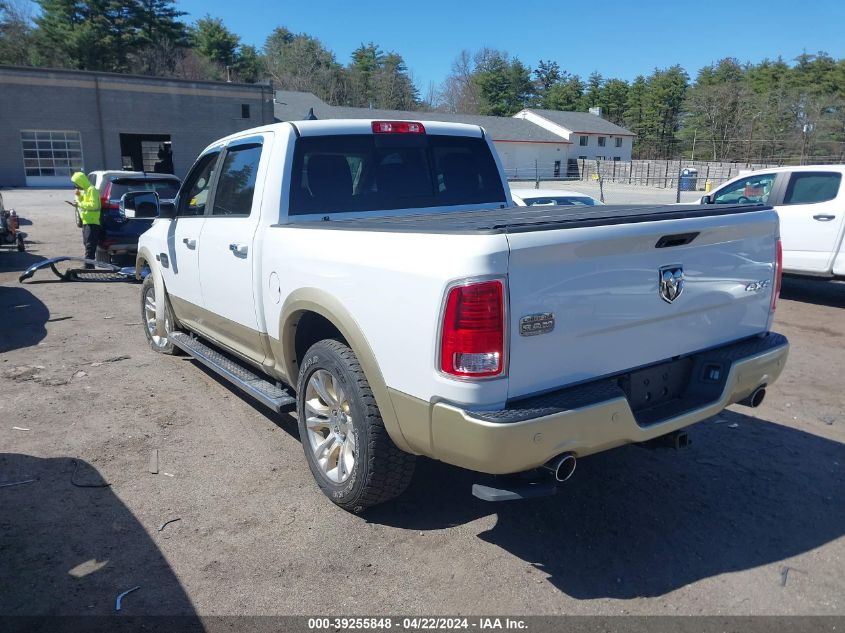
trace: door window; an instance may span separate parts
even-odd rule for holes
[[[718,191],[714,196],[713,203],[718,204],[767,204],[771,193],[776,174],[751,174]]]
[[[787,205],[794,204],[812,204],[832,200],[837,197],[841,180],[841,174],[833,172],[801,172],[792,174],[786,191],[783,204]]]
[[[261,155],[261,144],[251,144],[232,147],[227,152],[220,173],[213,203],[212,216],[249,216],[251,211],[258,167]]]
[[[202,156],[187,178],[183,189],[184,195],[180,200],[178,216],[199,216],[204,214],[208,197],[210,192],[210,186],[219,154],[219,150]]]

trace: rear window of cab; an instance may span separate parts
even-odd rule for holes
[[[295,144],[289,215],[375,211],[477,204],[506,204],[506,197],[495,161],[486,142],[480,138],[419,134],[363,134],[308,137],[300,137]]]

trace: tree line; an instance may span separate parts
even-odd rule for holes
[[[349,64],[343,65],[316,39],[305,34],[295,34],[282,27],[276,28],[267,39],[262,50],[245,43],[218,18],[208,15],[188,24],[172,0],[37,0],[40,11],[32,16],[25,0],[0,0],[0,64],[130,73],[194,80],[220,80],[252,83],[271,80],[280,88],[312,91],[333,104],[402,109],[420,108],[419,94],[400,54],[382,49],[374,43],[363,44],[353,52]]]
[[[422,97],[402,56],[370,42],[356,48],[345,65],[317,38],[280,27],[273,30],[260,49],[242,42],[219,18],[207,16],[188,24],[172,0],[37,0],[40,12],[31,16],[22,0],[0,0],[0,64],[26,65],[135,73],[166,77],[254,82],[272,80],[276,88],[311,92],[330,104],[404,110],[438,110],[450,112],[509,116],[526,107],[578,111],[600,106],[603,116],[635,133],[634,158],[642,158],[797,163],[845,161],[845,63],[824,53],[802,54],[790,64],[780,58],[749,64],[728,57],[700,69],[693,79],[679,64],[660,68],[629,81],[593,73],[585,78],[569,72],[554,60],[540,60],[534,68],[498,49],[464,50],[456,56],[448,76],[439,86],[430,85]]]
[[[555,61],[541,59],[534,70],[502,51],[483,49],[476,52],[462,51],[456,58],[439,94],[439,106],[449,111],[509,116],[526,107],[583,112],[600,106],[603,117],[635,133],[634,158],[674,159],[681,158],[721,161],[784,163],[845,162],[845,60],[837,60],[823,52],[799,55],[791,65],[781,58],[746,64],[728,57],[700,69],[693,80],[679,64],[656,70],[631,81],[604,77],[595,71],[586,80],[565,70]]]

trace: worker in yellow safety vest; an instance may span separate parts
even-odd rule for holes
[[[71,179],[76,188],[76,203],[83,230],[84,258],[94,260],[96,256],[96,250],[99,242],[101,230],[101,203],[98,190],[90,182],[84,173],[75,171]],[[92,264],[86,264],[86,268],[93,268]]]

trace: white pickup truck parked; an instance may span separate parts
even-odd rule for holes
[[[724,204],[733,205],[764,204],[772,206],[779,213],[783,255],[784,273],[834,279],[845,279],[845,177],[845,165],[816,165],[769,168],[743,174],[729,181],[701,199],[702,204]]]
[[[682,429],[739,401],[756,406],[784,368],[789,344],[783,336],[770,332],[780,280],[777,215],[762,207],[513,207],[501,164],[484,130],[476,126],[430,122],[335,120],[282,123],[238,133],[208,146],[190,171],[174,204],[159,204],[154,193],[132,193],[123,198],[127,214],[158,213],[158,218],[140,240],[137,270],[151,269],[142,287],[141,308],[150,345],[160,353],[186,352],[276,411],[295,405],[305,457],[320,488],[337,504],[354,512],[397,496],[408,484],[418,454],[483,473],[518,477],[490,477],[472,489],[478,497],[493,500],[548,494],[574,471],[575,459],[625,444],[663,438],[682,441]]]

